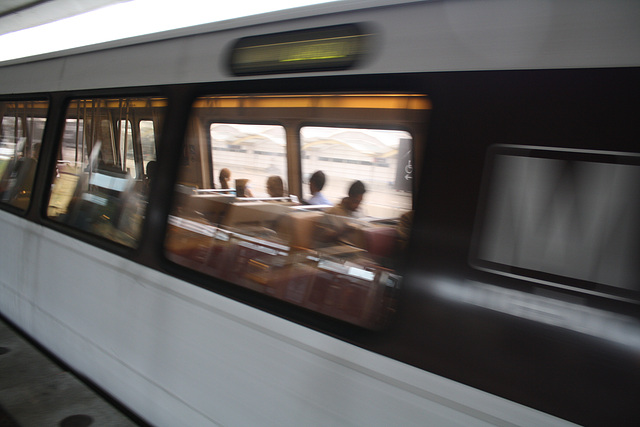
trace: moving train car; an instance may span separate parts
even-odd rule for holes
[[[640,3],[633,1],[339,1],[0,63],[0,313],[74,370],[152,425],[638,425],[640,376],[640,148],[638,129],[640,86]]]

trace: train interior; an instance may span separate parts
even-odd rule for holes
[[[46,215],[55,220],[130,247],[135,247],[139,237],[141,222],[144,217],[148,195],[149,181],[156,159],[156,144],[162,124],[163,110],[166,105],[166,100],[149,98],[130,98],[126,99],[80,99],[71,101],[66,110],[66,118]]]
[[[179,265],[368,329],[382,329],[393,311],[402,276],[403,251],[407,243],[420,167],[414,159],[421,158],[426,132],[425,126],[431,106],[428,96],[411,94],[203,96],[195,100],[190,114],[165,242],[165,257]],[[55,168],[51,173],[51,188],[46,213],[51,220],[128,247],[137,248],[146,211],[167,100],[155,97],[72,99],[67,104]],[[23,210],[27,208],[47,111],[48,102],[3,103],[2,200]],[[319,189],[311,187],[312,176],[320,170],[324,177]],[[318,191],[324,196],[321,203],[311,200]]]
[[[383,328],[394,307],[395,294],[401,282],[400,266],[412,209],[413,181],[420,169],[413,166],[413,151],[420,151],[424,142],[423,124],[431,104],[426,96],[401,94],[382,95],[212,96],[198,98],[193,104],[165,247],[166,257],[179,264],[198,271],[353,324],[372,329]],[[311,175],[321,170],[326,178],[321,192],[327,197],[323,204],[311,202]],[[350,191],[356,181],[364,183],[364,192],[356,206],[350,205],[352,198]],[[280,183],[274,192],[269,184],[273,179]]]
[[[48,101],[31,101],[27,102],[0,102],[0,201],[24,211],[28,207],[34,182],[37,163],[45,125],[48,106]]]

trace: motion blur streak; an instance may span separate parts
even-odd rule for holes
[[[436,279],[432,291],[439,296],[457,302],[470,304],[510,315],[567,329],[597,338],[604,339],[636,349],[640,349],[640,322],[630,317],[616,314],[566,301],[559,300],[554,293],[554,298],[538,295],[528,294],[483,283],[471,281],[456,282],[446,279]]]
[[[640,203],[640,168],[637,155],[611,154],[604,152],[576,152],[556,149],[534,150],[521,149],[517,152],[506,152],[494,146],[493,171],[487,191],[487,208],[478,250],[478,259],[504,266],[505,271],[510,272],[513,267],[632,290],[637,286],[638,267],[636,262],[640,257],[639,231]]]

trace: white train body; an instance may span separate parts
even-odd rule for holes
[[[147,266],[135,252],[120,251],[50,225],[45,215],[49,180],[36,174],[40,200],[22,214],[0,209],[0,313],[60,359],[151,424],[168,426],[331,425],[403,426],[496,425],[554,426],[571,424],[553,405],[532,407],[513,400],[527,394],[526,385],[514,382],[515,391],[502,397],[473,381],[458,381],[420,367],[419,357],[391,357],[359,343],[357,328],[343,337],[334,329],[310,328],[275,309],[212,291],[158,267],[160,260]],[[0,64],[0,92],[5,99],[53,96],[52,107],[61,105],[59,99],[118,93],[119,88],[147,93],[170,84],[169,99],[184,84],[230,84],[229,92],[242,96],[244,83],[254,92],[261,80],[285,92],[290,78],[299,90],[305,78],[311,82],[309,93],[321,92],[323,77],[367,76],[371,79],[421,75],[427,82],[431,73],[542,70],[607,69],[638,69],[640,62],[640,4],[635,1],[601,1],[517,2],[455,0],[402,2],[346,1],[234,20],[13,61]],[[230,47],[239,38],[355,23],[371,31],[371,50],[359,65],[346,70],[236,77],[227,69]],[[626,329],[622,345],[629,353],[638,355],[640,330],[637,316],[621,314]],[[406,285],[417,293],[438,279],[415,269]],[[167,214],[147,215],[151,225],[144,227],[143,239],[162,228]],[[586,330],[584,337],[598,340],[609,333],[604,319],[602,331]],[[436,136],[445,124],[437,122],[437,101],[432,122]],[[415,324],[415,328],[447,330],[446,325]],[[162,258],[148,246],[141,246],[144,256]],[[499,304],[485,303],[493,313],[498,305],[517,303],[507,298]],[[616,299],[637,307],[633,297]],[[515,311],[519,319],[541,319]],[[485,342],[497,353],[500,342]],[[399,306],[398,316],[410,315]],[[467,96],[476,97],[472,85]],[[556,323],[553,328],[572,329]],[[383,84],[371,90],[382,92]]]

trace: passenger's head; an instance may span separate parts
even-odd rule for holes
[[[318,170],[311,175],[309,182],[310,190],[311,194],[315,194],[323,189],[326,179],[325,175],[322,171]]]
[[[152,180],[155,178],[157,169],[157,162],[152,160],[147,163],[146,168],[146,173],[147,179]]]
[[[228,168],[224,168],[220,170],[219,177],[219,181],[222,189],[227,189],[230,187],[229,186],[228,182],[231,176],[231,172]]]
[[[284,185],[282,180],[279,176],[273,175],[268,178],[266,185],[267,191],[270,197],[284,197]]]
[[[366,189],[364,183],[358,180],[353,183],[350,187],[348,191],[348,197],[343,200],[345,207],[351,211],[357,210],[363,199]]]

